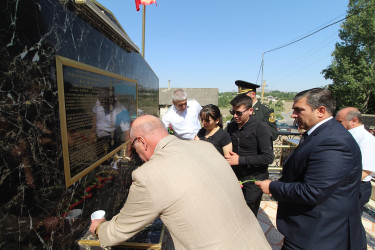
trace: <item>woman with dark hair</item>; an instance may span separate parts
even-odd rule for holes
[[[206,141],[212,143],[219,152],[224,156],[229,155],[229,152],[232,151],[232,144],[231,139],[228,133],[222,129],[222,122],[220,110],[217,106],[212,104],[208,104],[202,108],[199,115],[201,119],[202,127],[199,131],[194,140],[201,140]]]

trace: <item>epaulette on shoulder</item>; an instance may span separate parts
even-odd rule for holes
[[[263,109],[267,112],[271,111],[272,113],[273,109],[274,108],[272,108],[266,104],[261,104],[263,105]]]

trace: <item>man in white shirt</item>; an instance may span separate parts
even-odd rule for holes
[[[187,95],[185,91],[181,89],[173,91],[172,98],[172,102],[173,104],[163,116],[162,120],[166,128],[170,128],[174,131],[174,135],[182,139],[189,140],[193,140],[195,136],[198,132],[201,127],[199,120],[199,113],[202,108],[198,102],[194,100],[187,100]]]
[[[358,144],[360,148],[362,156],[362,172],[360,193],[360,197],[361,213],[363,212],[363,208],[365,204],[369,201],[371,195],[372,187],[370,182],[372,177],[371,174],[375,172],[375,138],[372,134],[367,131],[362,123],[362,116],[359,110],[353,107],[347,107],[339,111],[336,116],[336,120],[344,126],[352,135]]]

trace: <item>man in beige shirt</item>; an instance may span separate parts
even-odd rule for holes
[[[248,208],[244,199],[237,179],[231,168],[226,161],[210,143],[202,141],[183,141],[168,133],[160,119],[153,116],[143,116],[136,119],[133,124],[130,135],[133,147],[145,163],[133,172],[132,176],[133,180],[126,203],[118,215],[114,216],[111,221],[93,220],[90,229],[93,234],[96,230],[102,246],[111,246],[120,244],[130,238],[159,216],[170,232],[176,249],[271,249],[257,220],[253,214]]]

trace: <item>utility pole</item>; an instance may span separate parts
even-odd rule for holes
[[[265,88],[265,82],[264,80],[262,87],[261,101],[262,104],[263,102],[263,100]]]
[[[143,18],[142,25],[143,23],[142,28],[142,56],[144,59],[145,51],[145,21],[146,11],[146,7],[147,6],[143,5]]]
[[[263,85],[262,88],[261,103],[263,103],[263,97],[264,87],[265,85],[263,79],[264,62],[264,51],[262,54],[262,68],[261,81]]]

